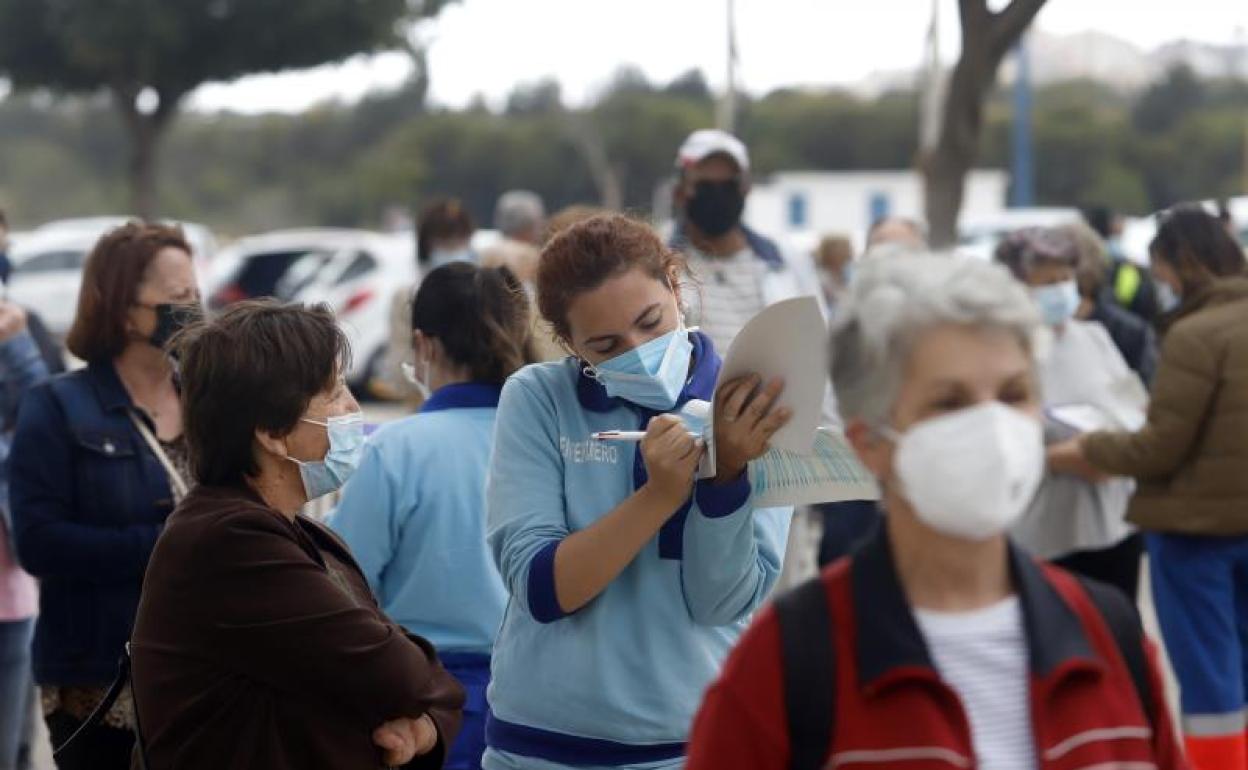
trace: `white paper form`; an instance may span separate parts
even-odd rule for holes
[[[833,428],[819,428],[812,452],[805,455],[774,448],[748,466],[754,504],[759,507],[774,507],[857,500],[878,500],[881,495],[876,479],[861,463],[841,432]]]
[[[793,412],[790,421],[775,433],[771,441],[771,447],[805,454],[812,451],[820,419],[828,372],[827,327],[815,297],[799,297],[771,305],[750,320],[734,340],[725,356],[716,388],[733,379],[750,374],[759,374],[765,383],[775,377],[783,378],[785,386],[773,409],[787,407]]]
[[[770,451],[748,465],[755,506],[769,507],[879,498],[879,491],[873,476],[862,466],[839,430],[820,428],[828,372],[827,327],[817,301],[809,296],[776,303],[752,318],[734,340],[725,357],[715,391],[725,383],[744,375],[757,374],[766,382],[779,376],[786,386],[772,408],[790,408],[793,417],[772,437]],[[699,476],[704,478],[715,475],[714,431],[707,431],[707,451]]]

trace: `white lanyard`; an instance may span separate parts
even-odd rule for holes
[[[175,504],[181,501],[188,493],[188,486],[164,450],[157,438],[151,431],[143,420],[134,410],[129,410],[129,417],[153,453],[164,467],[173,492]]]

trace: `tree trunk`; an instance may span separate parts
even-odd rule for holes
[[[963,199],[965,178],[977,158],[982,124],[983,102],[995,81],[997,70],[1005,54],[1018,40],[1044,4],[1045,0],[1014,0],[1000,12],[993,13],[987,9],[986,0],[960,0],[960,19],[962,31],[962,50],[952,76],[945,104],[940,136],[934,150],[919,160],[924,179],[925,209],[931,246],[935,249],[949,248],[957,243],[957,223]]]
[[[154,219],[157,213],[156,187],[157,153],[158,133],[148,119],[141,119],[138,123],[138,130],[131,133],[130,157],[128,166],[131,206],[131,213],[145,220]]]
[[[611,163],[601,136],[589,117],[578,116],[568,113],[565,123],[567,134],[587,168],[598,192],[599,205],[609,210],[619,210],[623,208],[623,186],[618,171]]]
[[[159,212],[157,189],[159,144],[176,113],[178,96],[161,94],[159,104],[155,110],[149,113],[142,113],[135,104],[140,89],[130,86],[114,87],[113,96],[129,137],[129,154],[127,167],[131,214],[145,220],[155,219]]]

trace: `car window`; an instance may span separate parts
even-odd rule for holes
[[[287,301],[294,300],[300,293],[315,281],[322,279],[327,267],[335,257],[332,252],[314,251],[305,254],[293,263],[279,281],[272,294],[277,298]]]
[[[361,277],[375,269],[377,265],[375,258],[368,253],[360,251],[356,253],[349,265],[345,268],[335,281],[335,286],[340,286]]]
[[[59,271],[81,270],[86,257],[85,251],[72,250],[59,250],[40,253],[22,261],[14,267],[14,273],[29,274]]]
[[[277,296],[278,285],[291,267],[306,257],[318,255],[327,259],[328,253],[304,249],[267,252],[249,255],[240,266],[233,282],[248,297],[260,297]]]

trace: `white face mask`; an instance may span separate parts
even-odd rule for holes
[[[1045,286],[1031,288],[1031,295],[1040,310],[1045,323],[1053,327],[1061,326],[1074,317],[1081,303],[1081,299],[1076,282],[1072,279],[1061,283]]]
[[[994,401],[914,423],[903,435],[887,429],[885,435],[895,441],[894,469],[902,487],[901,492],[922,522],[945,535],[976,541],[986,540],[1005,532],[1020,518],[1032,500],[1044,472],[1043,432],[1039,421],[1011,407]]]
[[[400,365],[405,379],[415,387],[423,400],[429,400],[432,390],[429,384],[431,377],[431,362],[425,360],[416,365],[404,362]],[[423,373],[419,370],[423,368]]]

